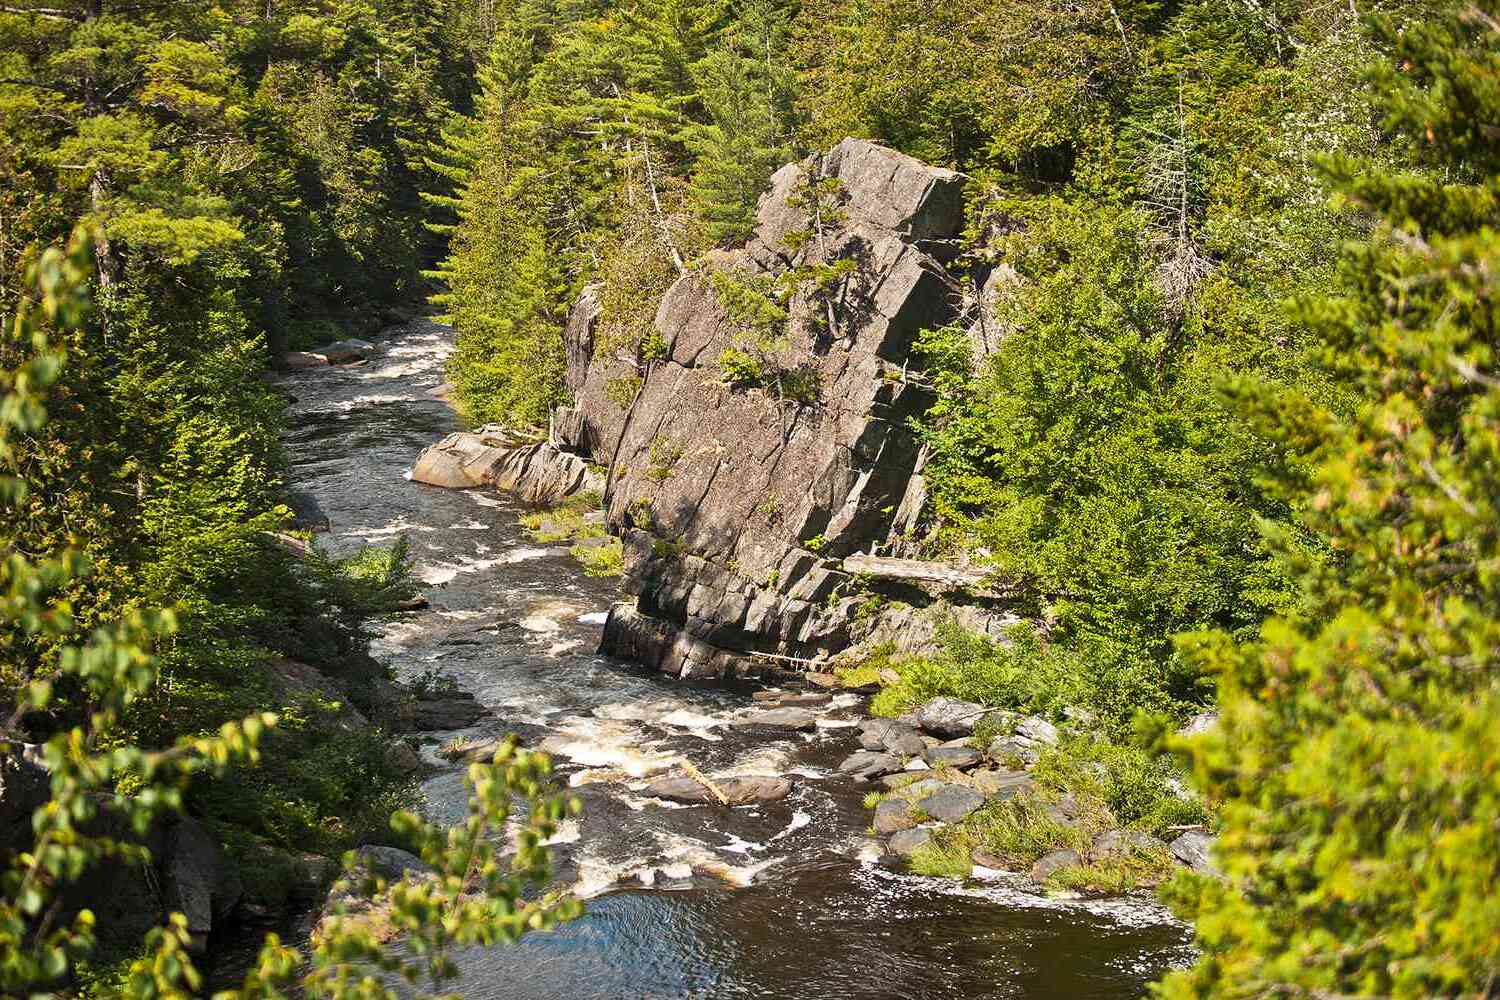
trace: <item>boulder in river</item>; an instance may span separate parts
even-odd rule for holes
[[[693,777],[679,776],[660,778],[647,785],[643,794],[670,801],[689,804],[719,804],[731,806],[782,800],[791,792],[793,784],[790,778],[775,776],[750,775],[710,779],[713,785],[724,797],[722,802],[711,788]]]
[[[553,503],[583,491],[603,489],[600,474],[578,456],[561,451],[549,442],[520,439],[500,427],[487,426],[472,432],[454,432],[422,452],[410,473],[412,481],[448,488],[490,487],[515,494],[525,501],[535,503]]]
[[[940,821],[947,823],[958,823],[985,803],[985,797],[973,789],[958,785],[946,785],[918,801],[917,806],[922,812]]]
[[[749,712],[734,721],[734,726],[804,731],[810,731],[816,728],[817,716],[809,710],[798,708],[779,708]]]

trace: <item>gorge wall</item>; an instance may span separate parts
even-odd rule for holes
[[[605,628],[603,649],[682,677],[754,676],[786,658],[819,660],[851,643],[855,604],[868,600],[869,574],[931,580],[949,588],[978,582],[981,573],[871,557],[907,555],[924,499],[921,447],[908,423],[932,402],[908,361],[920,331],[962,322],[981,351],[989,338],[982,309],[998,274],[957,268],[966,178],[864,140],[847,139],[828,152],[781,168],[759,202],[755,235],[743,249],[715,252],[687,268],[661,300],[654,323],[662,343],[645,362],[598,343],[600,300],[594,288],[580,296],[567,325],[568,384],[575,404],[554,413],[552,445],[609,468],[605,494],[609,530],[623,539],[630,604],[616,606]],[[724,300],[725,280],[733,287],[769,289],[787,313],[771,347]],[[767,373],[759,385],[730,384],[720,359],[749,353],[801,387],[788,393]]]

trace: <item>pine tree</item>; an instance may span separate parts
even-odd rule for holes
[[[1192,969],[1169,976],[1159,991],[1166,997],[1490,996],[1500,982],[1500,838],[1500,676],[1495,659],[1500,627],[1500,379],[1495,371],[1500,332],[1494,277],[1500,267],[1500,90],[1500,29],[1492,2],[1424,21],[1375,23],[1392,59],[1375,74],[1393,134],[1410,146],[1419,168],[1402,173],[1346,157],[1327,160],[1328,177],[1345,202],[1379,220],[1373,236],[1349,249],[1342,264],[1343,293],[1298,301],[1293,314],[1319,336],[1327,372],[1357,388],[1361,400],[1352,413],[1329,409],[1325,401],[1246,382],[1234,390],[1244,409],[1292,458],[1265,473],[1304,513],[1304,527],[1329,540],[1329,558],[1312,558],[1282,529],[1269,536],[1306,595],[1298,614],[1267,621],[1258,641],[1236,644],[1223,635],[1197,635],[1184,645],[1218,675],[1221,719],[1217,730],[1186,745],[1203,789],[1223,804],[1218,860],[1228,880],[1179,886],[1177,900],[1196,919],[1202,956]]]

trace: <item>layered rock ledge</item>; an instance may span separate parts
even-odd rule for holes
[[[909,358],[919,332],[961,321],[966,286],[944,266],[955,259],[963,220],[964,175],[934,167],[866,140],[847,139],[830,151],[781,168],[758,205],[756,233],[744,249],[713,253],[688,269],[663,297],[654,322],[666,357],[640,364],[594,348],[599,299],[592,289],[577,302],[566,331],[569,386],[576,403],[555,413],[553,439],[559,449],[608,466],[607,526],[624,540],[630,603],[617,606],[606,625],[602,649],[683,677],[753,676],[780,662],[824,658],[849,644],[854,571],[873,556],[900,554],[925,499],[921,449],[907,423],[931,404],[930,392],[909,375]],[[789,320],[777,346],[779,364],[814,387],[792,398],[768,386],[731,385],[718,361],[729,352],[751,350],[750,334],[722,303],[715,272],[743,285],[758,286],[819,270],[841,276],[823,288],[797,287],[785,302]],[[982,574],[960,570],[949,583],[976,583]],[[632,401],[619,387],[638,385]]]

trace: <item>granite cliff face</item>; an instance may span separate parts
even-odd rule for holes
[[[581,296],[567,325],[568,379],[576,404],[554,414],[553,445],[610,468],[606,492],[608,528],[624,540],[631,605],[616,606],[605,629],[604,649],[685,677],[754,675],[783,657],[817,659],[847,646],[854,595],[851,572],[866,555],[899,554],[924,502],[920,447],[906,423],[930,404],[930,394],[908,375],[908,359],[919,331],[961,321],[976,297],[944,265],[957,258],[965,178],[866,141],[848,139],[830,151],[781,168],[758,206],[756,234],[744,249],[713,254],[687,270],[663,297],[654,322],[666,356],[643,364],[594,348],[599,299],[592,289]],[[787,320],[777,339],[777,363],[811,387],[793,396],[769,386],[727,385],[721,358],[747,344],[746,323],[725,306],[715,271],[747,286],[816,273],[840,275],[821,286],[782,281]]]

